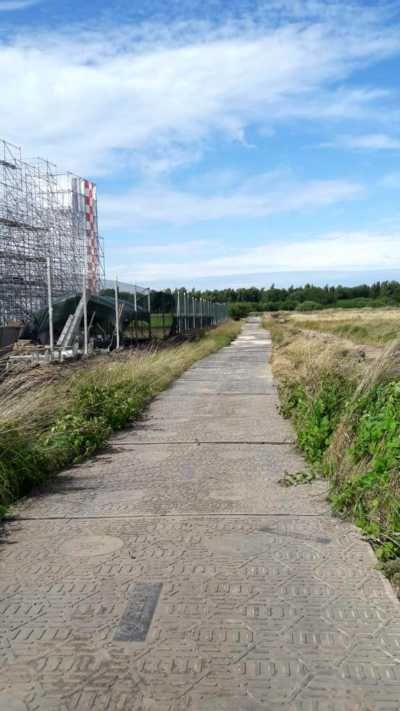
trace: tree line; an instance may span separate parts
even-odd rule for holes
[[[400,281],[377,281],[370,285],[365,284],[349,287],[340,285],[332,286],[327,285],[322,287],[311,284],[306,284],[300,287],[291,286],[287,288],[278,288],[273,284],[268,288],[249,287],[249,288],[210,290],[196,292],[196,296],[200,296],[221,302],[229,302],[231,315],[239,317],[245,315],[251,311],[272,311],[285,310],[310,311],[325,308],[352,308],[394,306],[400,305]]]
[[[332,286],[327,285],[322,287],[310,284],[299,287],[278,288],[273,284],[268,288],[249,287],[235,289],[231,288],[208,290],[189,290],[189,294],[198,298],[202,297],[213,301],[229,304],[231,316],[239,318],[246,315],[252,311],[271,311],[286,310],[309,311],[325,308],[352,308],[394,306],[400,305],[400,281],[377,281],[370,285],[365,284],[349,287],[340,285]],[[167,289],[162,291],[151,290],[151,306],[152,312],[174,313],[175,309],[175,290]],[[119,295],[121,300],[133,301],[132,294],[120,290]],[[138,295],[137,299],[139,306],[147,307],[147,296]],[[114,289],[104,289],[101,294],[114,297]]]

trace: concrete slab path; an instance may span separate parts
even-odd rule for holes
[[[400,606],[386,580],[377,570],[374,556],[355,528],[332,517],[322,483],[286,489],[277,484],[285,471],[295,472],[306,467],[292,443],[293,431],[277,412],[277,395],[268,363],[272,344],[257,320],[250,320],[232,345],[196,364],[152,404],[142,422],[114,438],[108,450],[92,460],[61,475],[45,495],[33,498],[16,507],[17,518],[0,544],[0,711],[277,711],[394,711],[400,709]]]

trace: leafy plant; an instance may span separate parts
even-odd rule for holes
[[[88,419],[100,416],[111,429],[115,431],[122,429],[128,422],[140,413],[144,405],[151,398],[151,387],[145,383],[138,383],[127,381],[115,384],[99,385],[92,381],[81,386],[78,391],[76,404],[77,410],[84,418]]]
[[[94,417],[87,418],[78,412],[65,415],[58,419],[48,434],[41,439],[40,443],[47,466],[48,473],[50,473],[71,463],[75,463],[92,454],[105,443],[112,430],[103,417]]]
[[[293,417],[298,439],[298,443],[309,461],[313,463],[320,462],[328,446],[332,435],[343,411],[352,386],[345,376],[339,373],[322,372],[319,378],[317,389],[311,388],[294,383],[287,384],[281,389],[282,405],[281,410],[283,415]]]

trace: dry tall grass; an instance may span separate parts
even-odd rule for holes
[[[363,309],[330,309],[307,313],[286,312],[284,317],[290,327],[329,333],[350,340],[357,344],[366,344],[382,346],[398,338],[400,334],[400,308],[392,308],[372,309],[367,308]]]
[[[336,372],[341,371],[345,376],[353,375],[360,378],[365,368],[365,355],[356,345],[344,343],[339,339],[321,337],[320,333],[314,336],[299,328],[293,328],[292,318],[286,319],[286,313],[282,323],[278,318],[264,317],[263,324],[272,334],[274,345],[272,364],[273,373],[279,382],[301,383],[311,388],[317,387],[322,372]]]

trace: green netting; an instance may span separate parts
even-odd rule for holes
[[[211,303],[195,297],[194,293],[189,294],[182,289],[172,294],[171,290],[150,292],[138,288],[135,294],[119,288],[118,297],[119,325],[120,342],[124,343],[151,338],[162,339],[172,336],[198,332],[205,328],[215,325],[226,318],[226,309],[224,305]],[[88,295],[87,307],[89,334],[100,347],[115,345],[116,336],[115,293],[110,287],[97,295]],[[81,298],[80,292],[54,300],[53,307],[53,324],[55,340],[59,337],[70,315],[74,314]],[[30,324],[24,330],[23,337],[36,339],[43,343],[48,342],[49,322],[48,307],[33,314]]]
[[[88,321],[92,323],[92,327],[106,333],[110,333],[115,326],[115,303],[114,298],[102,295],[89,295],[87,305]],[[56,300],[53,305],[53,324],[56,335],[61,332],[69,315],[74,313],[81,298],[81,294],[76,294],[65,298]],[[136,313],[132,302],[119,298],[120,324],[121,328],[125,327],[136,318],[145,323],[149,323],[150,316],[144,305],[138,304]],[[30,330],[37,335],[48,331],[49,327],[49,313],[47,307],[33,314],[32,320],[30,326]]]

